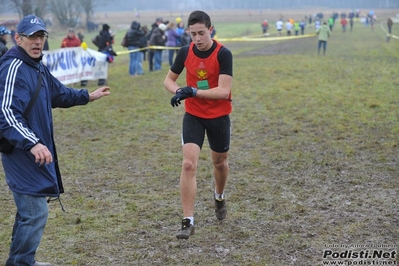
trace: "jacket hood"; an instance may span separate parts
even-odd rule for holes
[[[139,30],[141,25],[139,22],[135,21],[134,20],[131,24],[131,29]]]
[[[34,67],[38,67],[37,66],[40,62],[42,59],[43,54],[38,59],[34,59],[29,56],[24,49],[19,46],[15,45],[9,49],[7,53],[3,55],[0,59],[0,65],[5,61],[11,59],[17,58]]]
[[[102,26],[102,30],[105,31],[109,31],[110,27],[108,24],[103,24]]]

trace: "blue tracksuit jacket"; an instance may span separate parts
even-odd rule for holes
[[[89,94],[87,90],[79,90],[67,87],[57,80],[42,63],[40,59],[32,59],[21,47],[15,46],[0,58],[0,134],[11,142],[15,146],[11,154],[1,154],[3,167],[5,172],[6,181],[11,191],[34,196],[46,196],[55,197],[64,192],[58,163],[54,138],[52,108],[67,108],[78,105],[83,105],[89,103]],[[53,162],[48,165],[39,165],[29,150],[39,142],[44,144],[53,155]],[[26,122],[22,117],[36,88],[39,72],[43,78],[40,93],[28,116]]]

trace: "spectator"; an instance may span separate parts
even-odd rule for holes
[[[278,34],[278,36],[281,36],[283,27],[284,24],[282,20],[281,19],[276,22],[276,27]]]
[[[184,33],[185,29],[184,23],[181,20],[177,25],[176,32],[178,33],[179,37],[177,39],[177,46],[179,47],[183,46],[181,45],[181,41],[180,39],[182,34]]]
[[[79,28],[77,35],[77,36],[82,44],[83,40],[84,42],[84,36],[83,29],[81,28]]]
[[[300,22],[300,26],[301,34],[304,35],[305,28],[306,26],[306,22],[305,21],[307,20],[303,20]]]
[[[217,33],[216,29],[214,25],[212,25],[211,37],[212,39],[217,38],[215,37]]]
[[[299,33],[300,27],[300,23],[297,21],[295,21],[293,27],[294,27],[295,35],[298,35]]]
[[[149,41],[150,46],[165,46],[166,40],[165,32],[167,28],[166,24],[160,23],[157,28],[154,28]],[[154,62],[154,66],[153,71],[161,70],[162,66],[162,55],[163,49],[157,48],[155,49],[150,49],[150,54],[152,53],[153,54]]]
[[[67,34],[67,35],[63,40],[61,44],[61,48],[72,47],[78,47],[81,45],[81,41],[76,37],[75,32],[73,28],[69,28]]]
[[[99,33],[100,39],[98,50],[100,52],[104,52],[107,50],[111,50],[112,52],[112,45],[114,42],[114,34],[110,33],[110,27],[108,24],[104,24],[102,25],[102,29]],[[106,80],[104,79],[99,79],[98,82],[98,86],[102,86],[106,84]]]
[[[333,27],[335,23],[335,21],[333,17],[330,17],[328,20],[329,28],[331,32],[333,31]]]
[[[377,18],[375,14],[371,14],[373,15],[370,14],[370,24],[372,31],[374,31],[374,26]]]
[[[191,41],[192,41],[190,33],[189,28],[186,28],[184,33],[182,34],[181,39],[181,45],[183,46],[190,45]]]
[[[175,53],[177,53],[176,47],[178,47],[178,40],[180,37],[180,35],[176,32],[175,28],[175,24],[173,22],[169,22],[165,33],[166,37],[166,46],[169,47],[168,54],[168,58],[169,66],[172,66]]]
[[[320,51],[322,46],[323,48],[323,54],[324,56],[326,52],[327,42],[328,38],[329,38],[331,33],[328,26],[326,22],[323,22],[323,24],[316,32],[318,36],[318,55],[320,55]]]
[[[141,44],[141,37],[145,36],[145,34],[141,29],[141,25],[140,23],[136,21],[132,21],[130,28],[126,33],[127,43],[128,50],[137,50],[140,48]],[[140,67],[141,58],[142,54],[138,51],[134,52],[130,52],[129,75],[133,77],[138,75],[142,73],[143,71]]]
[[[98,29],[98,24],[93,22],[94,21],[88,21],[87,24],[87,29],[89,33],[95,31],[99,30]]]
[[[139,66],[139,71],[140,69],[142,70],[138,73],[139,75],[144,74],[142,66],[142,62],[146,60],[146,56],[148,48],[148,43],[147,36],[149,32],[148,27],[145,25],[141,27],[141,29],[144,33],[144,35],[140,37],[140,48],[143,50],[141,50]]]
[[[158,27],[160,24],[163,24],[163,19],[162,17],[158,17],[155,22],[151,26],[151,31],[148,33],[147,38],[148,42],[150,42],[151,37],[154,30],[158,31],[159,30]],[[148,61],[149,61],[149,71],[153,71],[154,70],[153,67],[155,51],[153,48],[151,51],[150,49]]]
[[[81,45],[81,41],[80,40],[75,34],[75,32],[73,28],[69,28],[67,34],[67,35],[63,40],[61,44],[61,48],[74,47],[78,47]],[[83,87],[87,85],[87,80],[81,80],[81,86]]]
[[[353,17],[350,17],[349,22],[350,28],[351,33],[353,28],[354,22]]]
[[[347,22],[347,21],[345,17],[342,17],[341,20],[342,32],[346,32]]]
[[[262,22],[261,26],[262,28],[262,32],[265,36],[267,34],[268,26],[268,21],[266,19]]]
[[[293,24],[288,20],[285,25],[287,33],[287,36],[291,36],[291,32],[293,27]]]
[[[15,30],[15,26],[11,26],[10,34],[11,40],[14,46],[15,44],[16,46],[15,35],[16,31]]]
[[[0,26],[0,57],[2,57],[8,50],[7,45],[6,47],[7,41],[7,35],[9,35],[12,33],[3,26]]]

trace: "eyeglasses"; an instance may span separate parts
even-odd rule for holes
[[[26,37],[28,40],[33,41],[37,39],[38,38],[40,38],[42,40],[46,40],[48,38],[48,34],[44,34],[40,33],[29,35],[29,36],[25,34],[20,33],[19,35],[23,37]]]

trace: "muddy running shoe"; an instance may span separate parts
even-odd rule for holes
[[[182,220],[182,227],[175,236],[179,239],[189,239],[189,237],[195,233],[195,226],[191,224],[190,223],[190,219],[187,218]]]
[[[226,217],[227,211],[226,206],[225,199],[219,198],[220,199],[215,198],[215,214],[218,220],[222,220]]]

